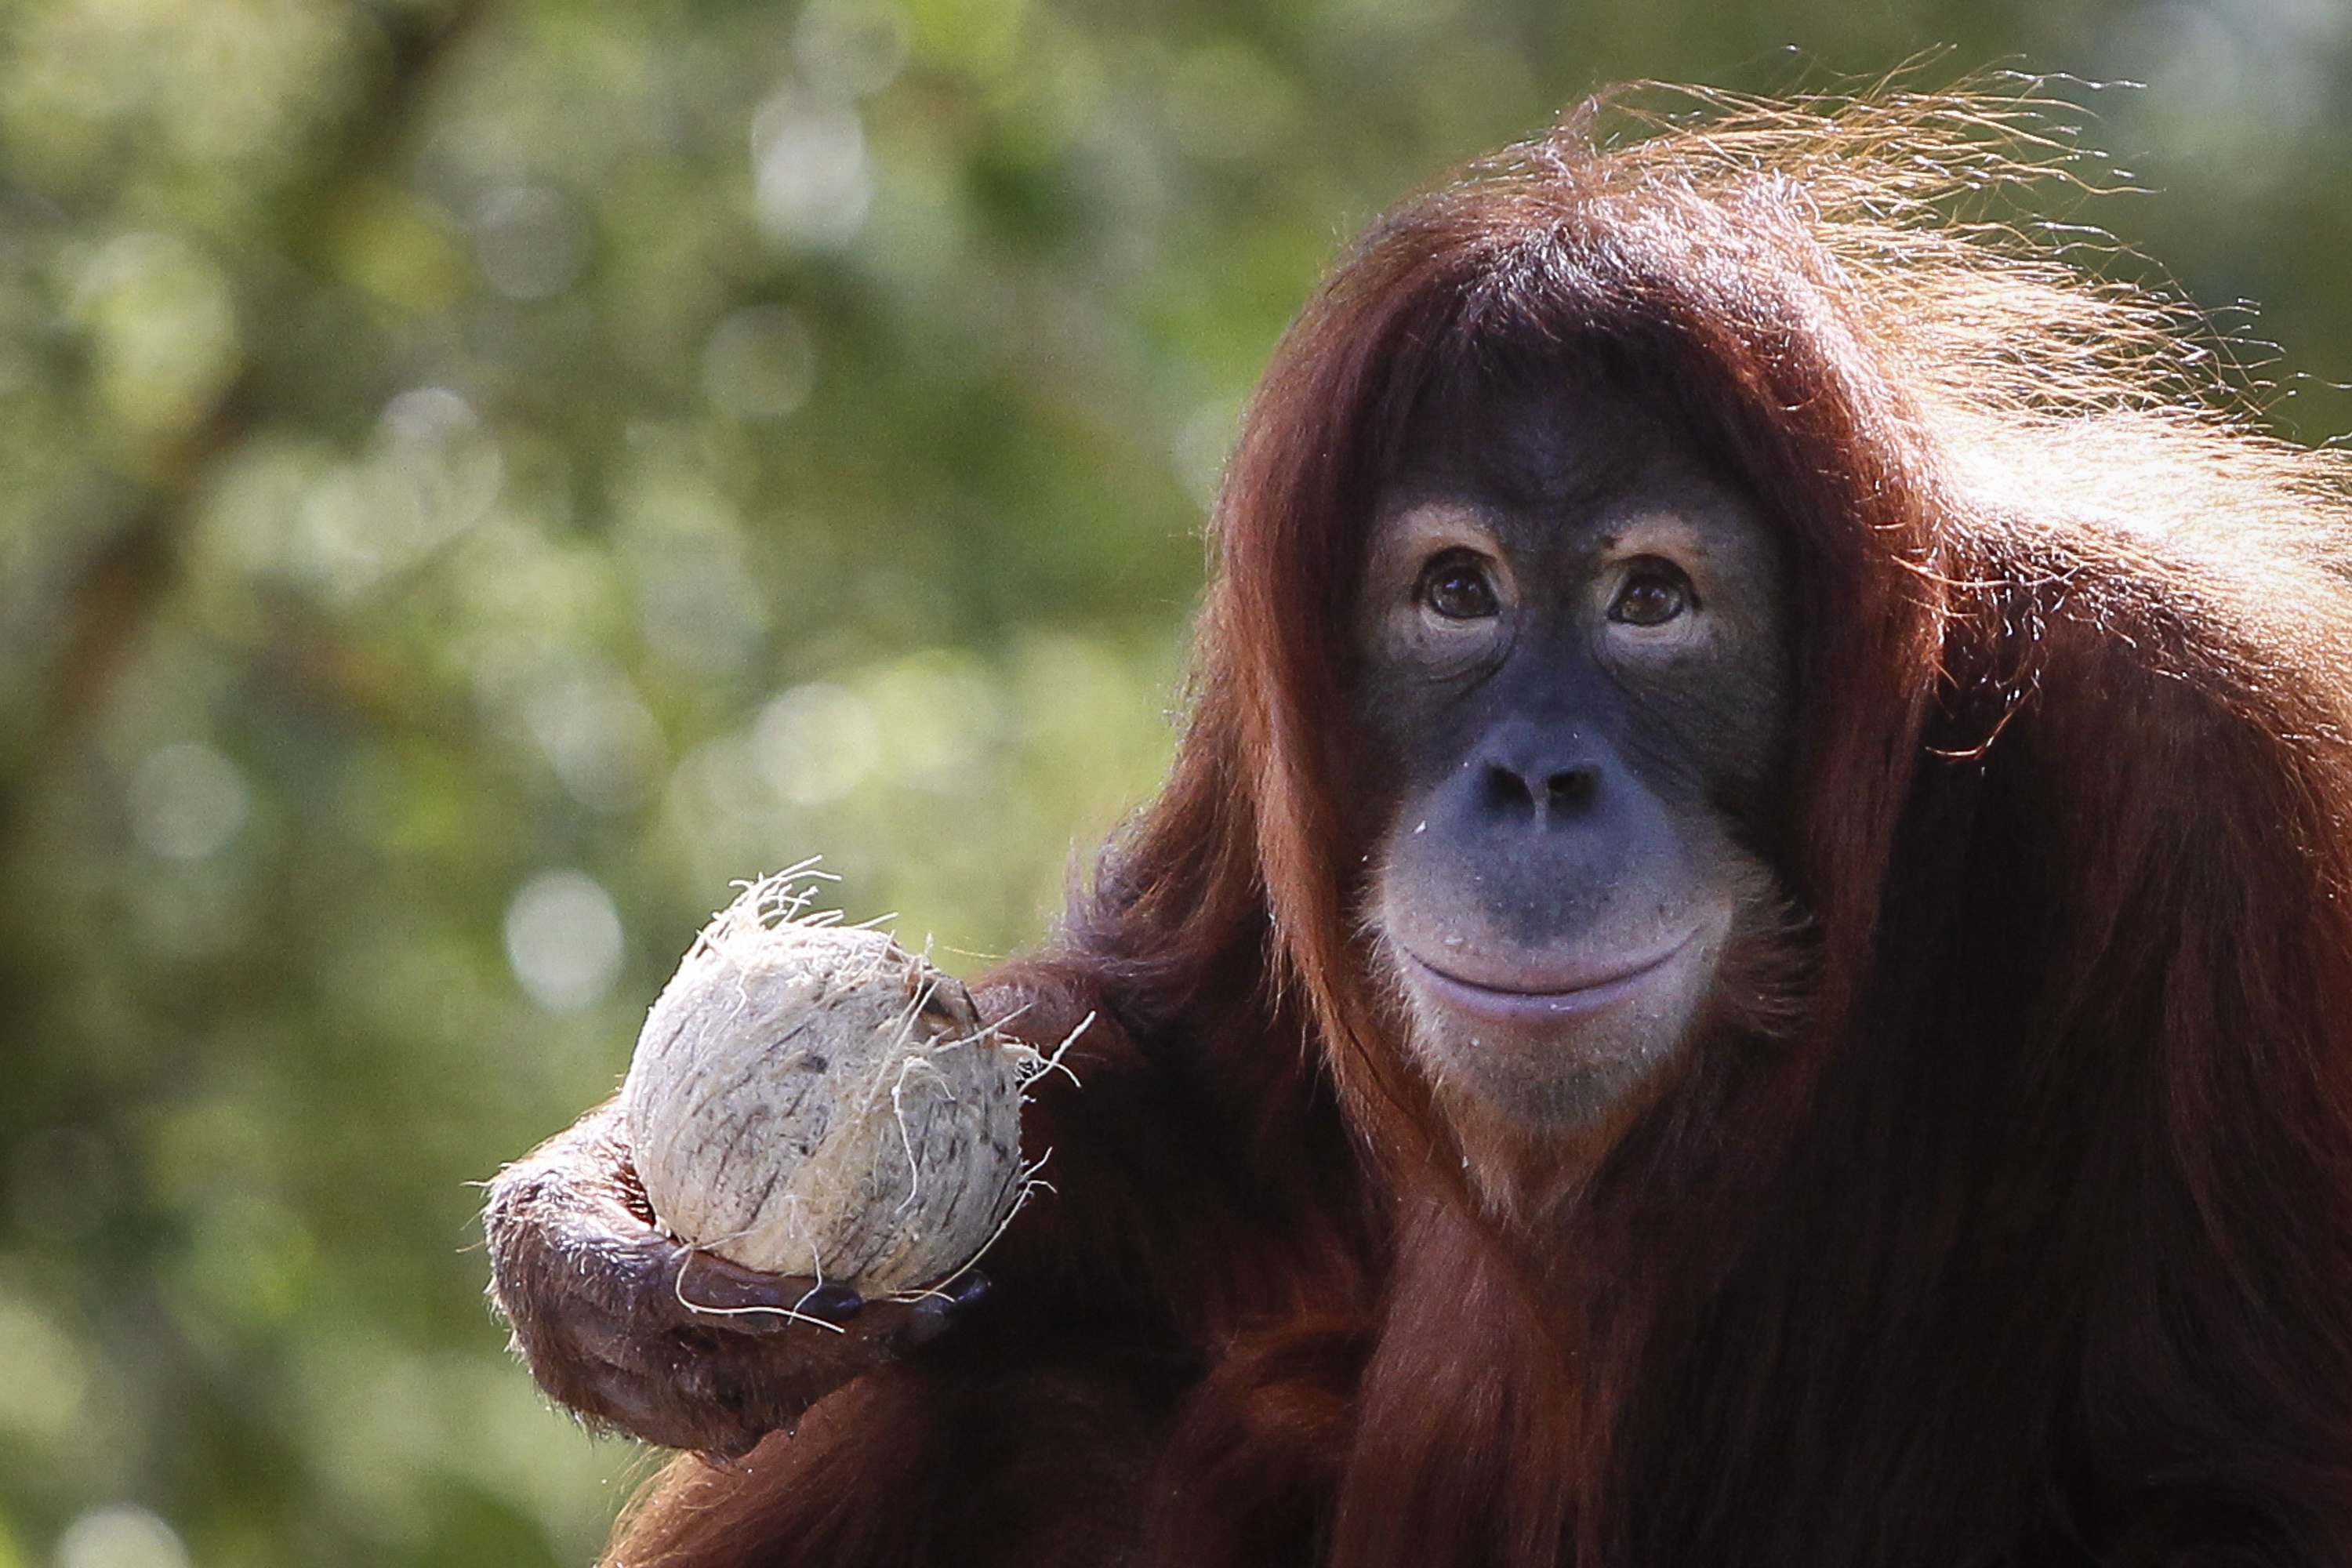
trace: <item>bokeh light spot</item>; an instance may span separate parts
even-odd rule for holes
[[[596,811],[624,812],[643,805],[666,767],[667,751],[658,723],[625,675],[607,668],[567,664],[543,679],[524,700],[524,719],[560,782],[576,800]]]
[[[754,208],[762,229],[780,242],[822,247],[840,246],[855,237],[867,216],[874,196],[862,121],[855,106],[824,97],[795,84],[782,89],[761,104],[751,123],[751,146],[754,174]]]
[[[588,254],[588,233],[573,203],[560,192],[542,186],[528,185],[497,189],[482,198],[475,216],[476,253],[484,274],[494,289],[509,298],[524,300],[551,299],[568,291],[580,278]]]
[[[201,418],[234,374],[242,354],[228,281],[212,259],[175,235],[141,231],[116,238],[100,248],[76,279],[69,304],[70,314],[91,336],[97,398],[110,418],[134,437],[149,439],[179,432]]]
[[[58,1540],[55,1555],[56,1568],[191,1568],[192,1559],[176,1531],[160,1515],[134,1504],[119,1504],[93,1510],[78,1517]]]
[[[142,761],[131,778],[126,798],[133,833],[145,848],[174,860],[200,860],[218,852],[236,835],[249,811],[247,787],[235,765],[217,750],[200,742],[184,742],[159,747]]]
[[[752,730],[753,746],[761,766],[779,795],[795,805],[821,805],[843,799],[873,773],[881,759],[878,720],[871,704],[856,692],[830,682],[814,682],[786,691],[765,706]]]
[[[867,690],[893,775],[900,782],[923,789],[948,790],[970,784],[969,771],[998,736],[1003,705],[995,684],[979,660],[961,651],[942,650],[908,656],[877,672]]]
[[[624,930],[611,897],[595,880],[576,869],[546,872],[527,882],[511,901],[505,921],[505,943],[513,973],[527,993],[544,1009],[560,1015],[581,1011],[604,999],[618,974],[624,954]]]
[[[322,474],[299,502],[295,553],[306,574],[336,596],[356,596],[386,576],[412,565],[481,520],[498,496],[505,467],[499,443],[465,398],[446,387],[429,386],[404,391],[386,402],[364,459]]]

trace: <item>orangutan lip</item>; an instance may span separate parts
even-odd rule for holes
[[[1505,1020],[1539,1020],[1591,1012],[1633,995],[1686,949],[1698,933],[1692,931],[1658,955],[1615,973],[1560,989],[1528,990],[1497,986],[1466,979],[1438,968],[1407,949],[1399,949],[1434,993],[1463,1010]]]

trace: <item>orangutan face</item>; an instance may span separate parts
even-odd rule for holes
[[[1779,772],[1787,703],[1783,570],[1776,541],[1753,507],[1639,403],[1588,386],[1493,397],[1442,418],[1400,467],[1379,504],[1358,622],[1367,730],[1395,807],[1379,837],[1365,913],[1410,1023],[1412,1052],[1443,1096],[1538,1128],[1586,1123],[1618,1105],[1695,1036],[1743,928],[1770,920],[1777,880],[1754,846]]]

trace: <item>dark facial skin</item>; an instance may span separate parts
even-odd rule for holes
[[[1640,402],[1584,381],[1484,399],[1433,424],[1381,496],[1358,616],[1367,731],[1395,814],[1380,828],[1365,914],[1408,1016],[1413,1054],[1460,1121],[1541,1135],[1587,1126],[1625,1101],[1700,1028],[1741,940],[1771,921],[1775,879],[1754,847],[1777,783],[1787,706],[1783,567],[1775,538],[1750,503]]]

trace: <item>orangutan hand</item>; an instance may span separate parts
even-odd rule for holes
[[[492,1266],[491,1300],[512,1328],[514,1345],[546,1392],[592,1422],[664,1445],[730,1458],[748,1451],[770,1430],[791,1426],[816,1400],[860,1373],[933,1338],[986,1289],[981,1276],[968,1273],[936,1295],[918,1301],[866,1300],[843,1286],[751,1270],[675,1241],[656,1226],[634,1170],[618,1107],[609,1101],[503,1171],[491,1184],[484,1218]]]

